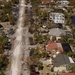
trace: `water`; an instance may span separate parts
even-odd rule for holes
[[[75,24],[75,16],[72,16],[71,20],[72,18],[72,24]]]

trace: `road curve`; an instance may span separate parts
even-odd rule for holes
[[[25,11],[25,7],[23,5],[25,4],[25,0],[20,0],[20,2],[19,6],[20,4],[19,9],[19,16],[17,24],[17,28],[15,34],[16,39],[14,41],[12,50],[13,50],[12,58],[11,63],[11,70],[10,75],[20,75],[21,71],[21,62],[23,50],[22,45],[22,40],[23,36],[22,38],[23,32],[24,19],[25,15],[24,17]]]

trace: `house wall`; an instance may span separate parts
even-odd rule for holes
[[[58,72],[67,71],[66,66],[62,66],[58,67],[54,67],[54,72]]]

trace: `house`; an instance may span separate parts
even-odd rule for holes
[[[60,75],[75,75],[75,73],[63,73]]]
[[[53,50],[57,50],[58,52],[62,52],[63,50],[61,43],[52,42],[48,42],[48,44],[46,46],[46,50],[51,52]]]
[[[75,66],[75,63],[72,58],[64,54],[59,54],[55,57],[57,58],[54,58],[53,63],[55,73],[56,72],[64,72],[62,71],[67,72],[67,65],[74,66]]]
[[[49,35],[59,37],[61,34],[66,35],[65,31],[62,29],[57,28],[53,28],[49,30]]]
[[[60,43],[52,42],[48,42],[46,46],[46,51],[50,51],[49,52],[57,54],[63,52],[68,53],[73,51],[70,45],[71,44],[65,43]]]
[[[69,3],[69,1],[67,0],[57,0],[57,3],[63,7],[63,6],[67,6]]]
[[[65,15],[62,13],[53,12],[49,14],[50,20],[54,22],[54,23],[58,23],[63,24],[65,21]]]
[[[66,35],[65,31],[62,29],[57,28],[53,28],[49,30],[50,40],[52,40],[52,37],[55,36],[56,38],[56,40],[61,39],[61,35]]]
[[[53,0],[41,0],[42,4],[46,3],[50,3],[55,1]]]
[[[46,51],[51,52],[51,56],[54,58],[59,54],[64,51],[63,50],[61,43],[52,42],[48,42],[48,44],[46,46]]]
[[[65,66],[61,66],[57,67],[54,67],[54,72],[62,72],[63,71],[67,72],[67,70]]]

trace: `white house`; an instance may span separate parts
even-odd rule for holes
[[[60,35],[66,35],[65,31],[62,29],[57,28],[53,28],[49,30],[49,35],[53,36],[60,37]]]
[[[67,6],[69,3],[69,1],[67,0],[58,0],[57,3],[63,6]]]
[[[53,28],[49,30],[50,39],[51,41],[54,35],[56,38],[56,40],[61,39],[61,35],[66,35],[66,32],[62,29],[57,28]]]
[[[50,14],[50,20],[54,22],[55,23],[59,23],[63,24],[65,21],[65,15],[63,13],[59,13],[53,12],[51,13]]]

